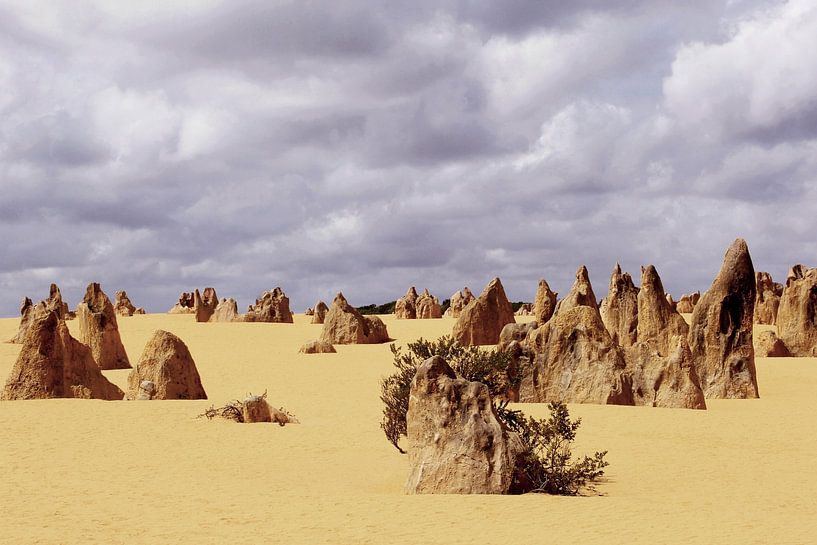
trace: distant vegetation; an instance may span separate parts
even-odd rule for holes
[[[396,301],[392,301],[379,305],[373,304],[357,307],[357,310],[363,315],[375,315],[390,314],[394,313]]]
[[[525,302],[519,301],[521,302],[513,302],[511,303],[513,311],[515,312],[519,310],[523,305],[528,304],[532,304],[530,303]]]

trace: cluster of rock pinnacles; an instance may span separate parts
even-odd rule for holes
[[[783,285],[774,282],[768,273],[755,272],[746,243],[739,238],[727,250],[719,273],[706,293],[684,294],[676,303],[665,290],[654,266],[641,267],[640,287],[618,264],[613,269],[606,298],[598,302],[585,267],[579,268],[569,293],[560,301],[544,279],[539,282],[533,304],[523,305],[515,314],[498,277],[476,298],[467,287],[453,294],[444,316],[455,318],[452,335],[462,345],[495,345],[511,354],[509,401],[542,403],[552,401],[704,409],[708,398],[759,398],[754,356],[817,356],[817,270],[794,265]],[[129,377],[127,393],[108,381],[100,370],[131,368],[118,332],[117,318],[145,312],[133,306],[125,292],[118,292],[113,305],[97,284],[90,284],[74,316],[63,301],[58,288],[53,284],[48,299],[35,306],[28,297],[22,303],[20,328],[12,342],[24,344],[1,396],[5,399],[68,397],[108,399],[207,399],[188,346],[172,333],[156,331]],[[522,449],[521,440],[495,417],[487,386],[460,378],[442,358],[434,357],[421,364],[412,383],[407,419],[411,472],[405,489],[410,493],[509,493],[516,460]],[[301,353],[335,353],[335,344],[372,344],[390,341],[386,325],[379,317],[362,315],[339,292],[329,307],[321,300],[306,312],[313,324],[323,324],[320,337],[301,346]],[[264,293],[241,315],[234,299],[218,299],[214,288],[182,293],[170,313],[194,314],[197,322],[293,322],[289,301],[280,287]],[[443,317],[441,302],[426,290],[420,295],[413,286],[395,304],[396,319],[427,319]],[[256,396],[246,399],[247,421],[267,420]],[[77,317],[81,339],[72,338],[64,321]],[[777,327],[753,336],[753,323]],[[515,315],[534,316],[528,323],[516,323]],[[689,325],[681,314],[691,314]]]

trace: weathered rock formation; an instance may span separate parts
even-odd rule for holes
[[[139,385],[138,392],[135,399],[138,400],[152,400],[156,394],[156,385],[151,381],[144,380]]]
[[[146,345],[138,363],[128,376],[128,386],[127,399],[136,399],[140,394],[140,386],[145,381],[150,381],[156,386],[152,399],[208,399],[194,361],[185,343],[179,338],[171,333],[157,329]]]
[[[510,491],[518,457],[523,452],[523,445],[516,434],[505,429],[494,413],[487,386],[459,378],[440,356],[434,356],[420,365],[412,382],[407,417],[408,454],[411,470],[406,485],[406,493],[413,494],[444,493],[451,494],[506,494]]]
[[[523,376],[520,388],[520,401],[525,402],[544,402],[561,401],[569,403],[589,403],[633,405],[632,377],[626,372],[622,349],[615,344],[601,319],[598,309],[588,305],[578,305],[571,308],[561,307],[548,322],[529,333],[526,343],[528,350],[535,354],[533,362]]]
[[[684,294],[679,300],[676,305],[676,309],[679,313],[688,314],[693,312],[695,306],[700,299],[700,293],[701,292],[697,291],[691,294]]]
[[[501,282],[499,278],[494,278],[486,287],[480,296],[463,309],[453,328],[453,337],[463,345],[486,345],[497,344],[503,327],[507,324],[515,322],[514,314],[510,303],[507,298]]]
[[[637,340],[624,351],[628,372],[632,375],[634,400],[637,405],[675,408],[706,409],[704,396],[687,341],[688,327],[683,317],[674,309],[666,295],[660,278],[653,265],[642,267],[641,286],[637,296],[638,309]]]
[[[781,284],[774,282],[770,274],[766,272],[756,272],[756,288],[757,292],[755,304],[754,319],[755,323],[760,324],[775,325],[783,289]]]
[[[198,288],[194,292],[194,312],[196,319],[196,321],[201,323],[210,321],[210,319],[219,303],[215,288],[209,287],[204,289],[204,292],[200,294]]]
[[[541,325],[547,322],[552,316],[556,307],[558,294],[552,291],[545,279],[540,279],[534,301],[533,314],[537,323]]]
[[[195,297],[194,292],[182,292],[176,304],[167,312],[171,314],[190,314],[194,313]]]
[[[8,341],[9,343],[18,344],[22,344],[31,321],[31,318],[34,307],[31,298],[26,297],[22,300],[20,310],[21,318],[17,333],[13,338]]]
[[[306,343],[299,348],[299,353],[307,354],[326,353],[336,353],[336,350],[332,344],[326,341],[320,340],[313,340]]]
[[[313,324],[323,324],[325,320],[326,315],[329,309],[325,303],[321,300],[316,303],[313,313],[313,316],[311,322]]]
[[[124,290],[120,290],[115,293],[114,311],[119,316],[128,317],[133,316],[137,309],[132,303]]]
[[[315,312],[313,308],[311,307],[309,307],[305,310],[304,315],[307,316],[313,316]]]
[[[592,288],[587,268],[583,265],[576,271],[576,278],[567,296],[557,304],[556,313],[560,310],[566,310],[580,306],[587,306],[598,311],[598,305],[597,300]]]
[[[627,350],[628,370],[633,374],[633,390],[636,404],[657,407],[673,408],[706,409],[705,399],[686,338],[681,335],[675,335],[668,340],[668,353],[659,353],[655,348],[655,341],[640,341]]]
[[[529,316],[533,314],[533,303],[524,303],[515,311],[515,316]]]
[[[113,306],[111,302],[98,283],[90,283],[87,288],[83,301],[77,306],[77,316],[80,331],[79,340],[90,348],[94,360],[100,369],[125,369],[131,367],[127,354],[122,343]]]
[[[52,283],[50,286],[49,298],[45,301],[47,309],[57,312],[58,318],[63,320],[68,318],[69,313],[69,308],[68,304],[64,302],[60,290],[56,284]]]
[[[248,322],[292,323],[293,319],[289,305],[289,300],[280,287],[276,287],[271,291],[267,291],[262,294],[261,298],[257,299],[255,305],[250,305],[248,311],[245,315],[244,320]]]
[[[784,343],[778,338],[774,331],[762,331],[753,335],[753,342],[756,357],[790,357],[791,355]]]
[[[394,314],[397,319],[414,319],[417,317],[416,312],[416,304],[418,297],[417,291],[413,285],[407,291],[405,295],[396,300]]]
[[[450,305],[449,309],[451,317],[458,318],[463,309],[475,299],[473,294],[468,287],[464,287],[463,290],[457,292],[452,295],[450,299]]]
[[[654,266],[650,265],[642,267],[641,278],[641,286],[637,297],[638,301],[637,341],[654,341],[654,348],[663,356],[667,356],[670,351],[671,340],[675,336],[687,336],[689,327],[681,314],[672,309],[666,298],[662,282]]]
[[[795,265],[791,270],[782,294],[777,315],[777,323],[778,335],[792,355],[798,357],[804,357],[817,356],[817,269],[808,269],[801,265]]]
[[[331,307],[326,316],[320,340],[333,344],[374,344],[387,342],[389,337],[386,326],[378,316],[364,316],[347,302],[342,293],[338,293],[334,299]]]
[[[243,318],[238,314],[238,306],[236,300],[232,298],[223,298],[218,304],[215,309],[209,320],[211,322],[231,322],[242,321]]]
[[[111,400],[122,399],[123,392],[104,377],[96,364],[88,347],[71,337],[65,322],[59,318],[56,311],[48,309],[43,303],[33,309],[19,355],[9,375],[1,398],[7,400],[57,398],[74,398]]]
[[[428,289],[424,289],[423,293],[416,299],[416,318],[421,319],[437,319],[442,317],[441,305],[438,299],[429,293]]]
[[[756,292],[754,268],[746,243],[743,239],[736,239],[726,252],[721,269],[710,288],[701,298],[693,312],[689,335],[689,344],[704,394],[708,398],[758,398],[752,331]]]
[[[638,322],[638,296],[639,290],[634,286],[630,273],[623,273],[620,266],[617,262],[611,275],[608,292],[599,309],[601,318],[613,341],[623,347],[628,347],[636,342]]]
[[[667,292],[665,297],[668,304],[672,311],[677,311],[677,302],[675,302],[671,294]]]

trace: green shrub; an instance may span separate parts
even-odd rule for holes
[[[376,315],[393,314],[395,309],[396,301],[392,301],[379,305],[373,304],[357,307],[358,312],[363,315]]]
[[[601,477],[608,464],[604,459],[606,452],[596,452],[594,456],[572,461],[571,445],[582,420],[570,420],[567,407],[562,403],[550,403],[549,408],[551,413],[549,419],[534,419],[517,410],[508,409],[508,401],[495,402],[512,387],[518,386],[508,377],[512,362],[509,354],[496,350],[487,351],[474,346],[461,346],[449,335],[433,341],[421,339],[408,344],[405,352],[391,344],[396,372],[381,381],[381,398],[384,404],[381,426],[387,438],[399,452],[406,453],[399,445],[399,440],[407,434],[406,422],[411,384],[417,369],[426,359],[436,355],[443,357],[451,368],[462,378],[486,384],[492,398],[497,417],[510,430],[518,433],[526,449],[519,459],[513,491],[518,493],[527,492],[540,492],[563,495],[576,495],[584,487]]]
[[[560,402],[549,403],[550,417],[546,419],[534,419],[517,410],[509,410],[505,401],[496,407],[497,416],[510,430],[518,433],[526,448],[518,463],[515,487],[518,491],[537,492],[561,495],[576,495],[584,487],[600,478],[609,464],[604,458],[608,451],[596,452],[593,457],[586,456],[576,462],[572,461],[571,447],[582,419],[570,421],[567,405]]]
[[[475,346],[461,346],[452,336],[444,336],[433,342],[421,338],[414,342],[407,344],[407,351],[404,352],[394,344],[390,345],[394,358],[393,363],[397,371],[381,381],[381,399],[385,404],[381,426],[387,438],[401,453],[406,453],[399,445],[400,438],[406,435],[406,417],[411,383],[419,366],[427,359],[436,355],[443,357],[456,373],[466,379],[486,384],[492,397],[498,397],[504,394],[512,384],[508,377],[508,371],[512,360],[509,354],[496,350],[487,351]]]

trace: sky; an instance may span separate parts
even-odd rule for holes
[[[265,290],[281,285],[297,312],[341,290],[355,306],[394,300],[410,286],[427,287],[442,300],[465,285],[477,293],[497,275],[512,300],[532,301],[539,277],[565,295],[580,264],[588,265],[597,296],[603,297],[616,260],[638,281],[640,265],[654,264],[672,294],[708,289],[728,245],[737,237],[746,238],[755,266],[782,280],[792,263],[817,264],[817,4],[810,0],[773,1],[555,0],[342,1],[14,1],[0,0],[0,316],[16,316],[22,296],[43,299],[56,281],[73,309],[90,281],[98,281],[110,296],[124,288],[134,303],[156,313],[170,309],[180,292],[214,285],[220,297],[235,297],[242,310]]]

